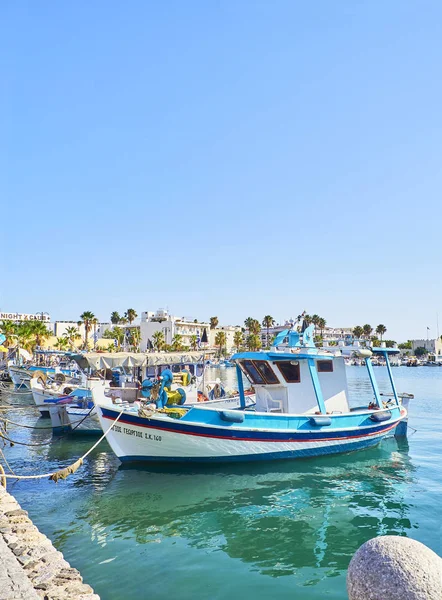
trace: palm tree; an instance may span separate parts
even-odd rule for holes
[[[263,320],[262,322],[262,326],[266,328],[267,331],[266,336],[266,344],[268,347],[269,343],[269,330],[275,323],[275,321],[273,317],[269,315],[266,315]]]
[[[261,330],[261,326],[258,320],[250,317],[248,317],[245,321],[245,325],[247,329],[248,329],[250,334],[259,335],[259,334]]]
[[[364,324],[366,325],[362,326],[364,337],[365,335],[366,339],[369,339],[373,331],[373,328],[368,324]]]
[[[242,331],[235,331],[233,340],[238,352],[239,352],[241,347],[243,343],[243,335]]]
[[[382,336],[386,333],[387,329],[384,324],[379,324],[376,328],[376,333],[380,336],[381,342],[382,340]]]
[[[121,318],[118,312],[117,311],[113,311],[111,314],[110,321],[111,319],[111,323],[115,325],[120,323]]]
[[[81,337],[77,328],[73,326],[69,327],[68,327],[63,335],[71,347],[75,347],[75,343],[74,345],[75,340],[77,340],[81,338]]]
[[[48,338],[51,337],[52,333],[46,326],[42,321],[33,321],[29,322],[30,335],[34,338],[35,346],[40,347],[43,341]]]
[[[182,344],[182,335],[178,334],[175,334],[172,340],[172,344],[171,345],[173,349],[173,351],[178,351],[182,350],[183,345]]]
[[[129,338],[129,342],[135,351],[138,351],[140,342],[140,332],[139,328],[135,327],[134,328],[130,330]]]
[[[320,330],[321,338],[323,337],[323,330],[325,329],[326,325],[326,321],[324,318],[320,317],[318,322],[318,326]]]
[[[314,326],[314,335],[316,335],[316,329],[318,326],[320,318],[319,315],[315,314],[311,317],[311,322]]]
[[[125,312],[125,316],[130,324],[136,319],[138,315],[134,309],[130,308]]]
[[[244,324],[246,329],[250,331],[250,330],[253,325],[253,323],[254,319],[251,317],[249,317],[245,319]]]
[[[54,347],[60,350],[66,350],[68,349],[69,341],[66,337],[57,337],[57,339],[55,344]]]
[[[198,339],[196,335],[192,335],[190,338],[190,346],[193,351],[197,350],[198,343]]]
[[[31,329],[30,322],[19,322],[21,323],[16,323],[15,327],[17,339],[17,344],[18,346],[27,350],[32,350],[33,346],[33,340],[34,342],[33,335]]]
[[[91,329],[93,323],[95,319],[95,314],[90,311],[84,311],[80,316],[81,321],[79,323],[84,325],[85,331],[85,339],[84,346],[86,350],[88,347],[88,336]]]
[[[353,335],[358,339],[362,336],[363,332],[363,328],[359,326],[356,326],[353,330]]]
[[[249,349],[249,350],[254,351],[258,350],[261,346],[261,340],[258,334],[250,334],[247,338],[246,342]]]
[[[153,345],[155,349],[155,350],[159,351],[164,347],[165,343],[164,333],[161,331],[157,331],[152,334]]]
[[[221,357],[222,351],[222,349],[225,348],[226,344],[226,333],[223,331],[219,331],[216,333],[215,340],[215,345],[219,347],[219,354]]]
[[[219,322],[218,317],[214,316],[216,317],[210,317],[210,328],[211,330],[215,329],[218,325]]]
[[[94,332],[94,348],[96,347],[97,337],[96,330],[97,332],[97,326],[99,323],[98,318],[94,317],[91,321],[92,326],[93,324]]]
[[[16,325],[13,321],[9,320],[3,320],[0,325],[0,332],[7,338],[3,344],[6,348],[12,345],[13,339],[16,335]]]

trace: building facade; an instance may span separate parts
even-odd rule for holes
[[[149,349],[153,346],[153,334],[158,331],[162,332],[166,344],[171,345],[175,336],[181,336],[181,345],[191,347],[195,335],[200,348],[209,347],[209,338],[210,324],[207,322],[201,322],[189,318],[170,315],[168,311],[164,309],[159,309],[155,312],[146,311],[141,313],[140,332],[140,347],[141,351],[145,351]]]
[[[434,354],[438,361],[442,359],[442,343],[439,337],[436,339],[423,339],[411,340],[412,344],[412,353],[414,354],[417,348],[425,348],[429,354]]]

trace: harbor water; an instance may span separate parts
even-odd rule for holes
[[[8,488],[39,528],[81,573],[103,600],[137,600],[150,597],[160,600],[203,598],[234,600],[244,598],[286,600],[346,599],[345,578],[349,560],[362,543],[375,536],[388,534],[403,535],[421,541],[442,556],[442,368],[394,368],[398,391],[415,394],[410,403],[409,440],[387,439],[376,448],[351,454],[299,460],[223,466],[166,466],[122,467],[105,441],[96,449],[74,475],[57,484],[46,480],[9,483]],[[2,394],[0,404],[14,403],[3,415],[15,422],[42,427],[29,430],[9,424],[8,435],[16,441],[32,444],[2,448],[11,466],[20,475],[54,471],[73,462],[91,446],[92,440],[68,437],[52,438],[49,419],[39,419],[37,411],[20,409],[30,403],[30,397]],[[357,405],[370,397],[371,387],[364,367],[347,367],[352,405]],[[234,368],[211,372],[211,377],[218,376],[231,387],[236,387]],[[386,368],[375,368],[381,391],[390,392]]]

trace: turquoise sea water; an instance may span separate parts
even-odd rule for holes
[[[310,600],[346,598],[345,579],[347,566],[356,549],[366,540],[381,534],[403,535],[420,540],[442,556],[442,368],[394,368],[398,390],[416,394],[410,405],[410,426],[416,429],[405,443],[390,438],[374,449],[335,457],[215,467],[122,467],[106,443],[99,446],[75,475],[57,485],[48,481],[9,483],[9,488],[38,526],[101,596],[102,600],[132,600],[151,597],[157,600],[208,598],[235,600],[243,597]],[[66,438],[53,442],[50,429],[32,430],[10,426],[10,438],[46,446],[4,448],[11,466],[19,473],[49,472],[71,463],[88,449],[92,441]],[[355,405],[371,394],[365,368],[348,367],[350,394]],[[11,420],[48,427],[49,420],[38,419],[34,412],[13,408],[7,413]],[[389,391],[385,368],[374,369],[382,391]],[[232,381],[234,369],[211,374]],[[24,405],[30,400],[13,396],[8,401]]]

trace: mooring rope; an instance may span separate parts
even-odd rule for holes
[[[6,465],[11,473],[12,474],[14,475],[15,474],[8,462],[1,448],[0,450],[0,454],[2,457]]]
[[[80,420],[75,422],[75,427],[73,427],[62,435],[57,436],[57,440],[51,440],[47,442],[36,443],[32,443],[16,441],[11,439],[5,435],[6,429],[7,428],[3,427],[3,433],[0,429],[0,437],[15,445],[15,444],[32,447],[37,447],[50,445],[60,441],[70,434],[75,430],[89,417],[95,406],[93,406],[85,416]],[[48,429],[53,429],[53,427],[44,427],[26,426],[28,425],[14,423],[10,421],[12,424],[27,428],[36,429],[36,430],[41,429],[43,430]],[[4,419],[0,417],[0,421],[9,421]]]
[[[120,418],[124,411],[123,409],[109,427],[95,444],[83,455],[73,463],[67,467],[55,472],[35,475],[29,475],[5,474],[3,469],[0,464],[0,471],[2,483],[6,488],[6,479],[28,480],[37,479],[42,479],[47,478],[57,483],[59,479],[66,479],[71,474],[75,473],[82,465],[85,459],[106,437],[115,424]]]

